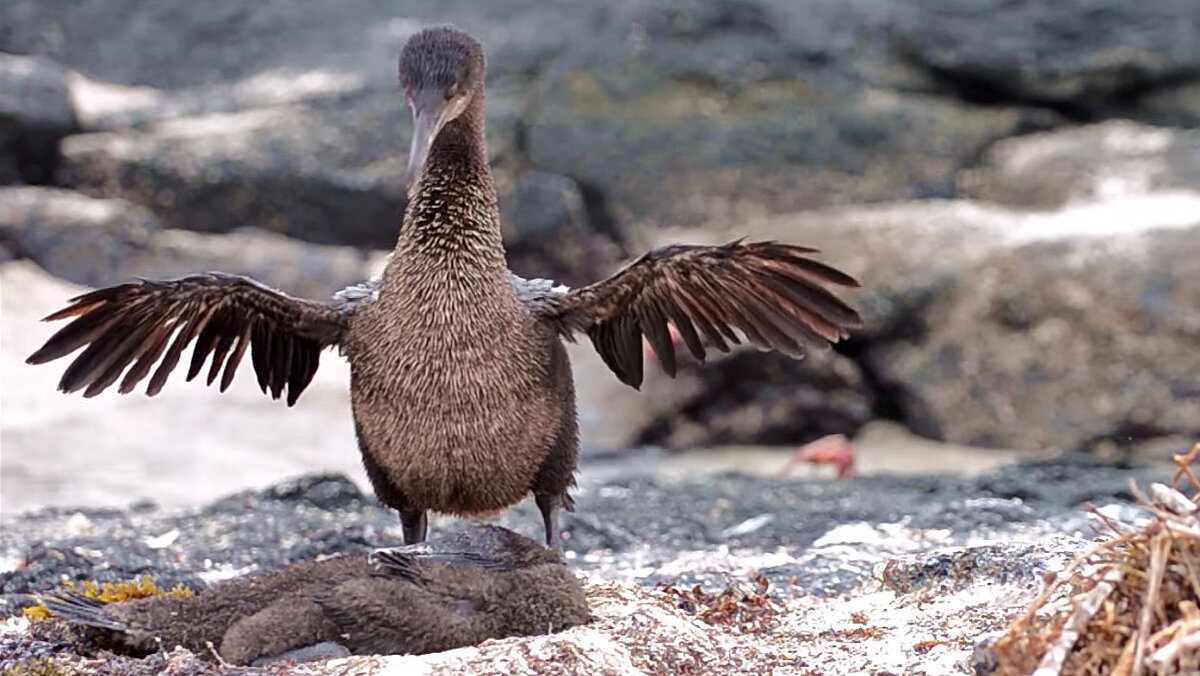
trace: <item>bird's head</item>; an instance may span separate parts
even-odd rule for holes
[[[399,64],[399,84],[413,112],[414,127],[406,177],[406,186],[411,188],[419,179],[429,152],[435,139],[446,124],[460,116],[482,91],[485,71],[485,57],[481,45],[465,32],[449,27],[435,27],[423,30],[409,39],[401,52]]]

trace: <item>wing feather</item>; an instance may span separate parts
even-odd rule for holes
[[[737,241],[718,246],[675,245],[653,250],[604,281],[571,291],[536,290],[527,282],[522,299],[537,316],[556,325],[564,336],[585,332],[606,364],[625,383],[638,388],[643,378],[641,341],[644,336],[668,375],[674,375],[677,367],[675,348],[668,329],[673,326],[691,354],[703,362],[707,345],[726,353],[744,339],[762,349],[775,350],[799,359],[807,350],[849,337],[850,330],[862,327],[860,315],[830,290],[837,287],[852,288],[859,286],[854,278],[809,256],[815,249],[778,243]]]
[[[346,329],[347,317],[363,302],[326,304],[295,298],[247,278],[219,273],[206,273],[169,281],[145,280],[103,288],[73,298],[66,307],[46,317],[47,321],[72,319],[26,361],[38,365],[84,349],[66,368],[58,386],[64,392],[83,390],[86,397],[96,396],[120,380],[119,393],[129,393],[150,374],[146,394],[157,395],[191,345],[185,379],[191,381],[207,369],[205,382],[211,386],[220,374],[220,391],[226,391],[243,356],[249,349],[260,388],[277,400],[286,393],[288,405],[293,405],[302,391],[313,381],[321,350],[340,342]]]

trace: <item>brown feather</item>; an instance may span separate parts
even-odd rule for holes
[[[29,364],[40,364],[63,357],[94,341],[110,329],[119,318],[115,313],[98,311],[77,318],[51,336],[44,345],[25,361]]]
[[[211,386],[220,372],[227,356],[239,334],[233,317],[226,316],[217,344],[214,350],[210,368],[206,377],[206,385]]]
[[[250,334],[253,327],[248,323],[242,330],[237,339],[237,343],[225,366],[219,387],[219,392],[225,392],[231,384],[237,368],[250,344]]]
[[[145,349],[145,340],[154,328],[152,324],[136,325],[121,344],[110,350],[110,357],[106,359],[107,365],[103,370],[97,369],[97,374],[92,380],[85,391],[83,396],[87,398],[93,397],[105,390],[116,381],[141,351]]]
[[[217,305],[208,313],[198,333],[187,373],[185,377],[186,381],[190,382],[197,376],[207,360],[209,354],[213,351],[225,328],[221,324],[223,318],[221,305]]]
[[[194,335],[199,321],[198,317],[193,314],[181,327],[166,352],[162,360],[152,376],[146,390],[148,396],[156,396],[165,384],[167,378],[178,363],[183,351]]]
[[[194,380],[211,356],[206,382],[211,386],[222,369],[221,390],[227,389],[245,351],[255,346],[255,364],[264,392],[268,390],[278,399],[286,385],[291,403],[311,381],[317,360],[311,354],[339,342],[346,329],[346,318],[330,306],[294,298],[246,278],[218,273],[206,273],[169,281],[142,280],[87,292],[71,299],[68,306],[48,316],[47,320],[75,318],[26,360],[32,364],[48,362],[84,348],[65,371],[59,387],[68,393],[86,387],[85,396],[93,396],[107,389],[125,373],[118,392],[129,393],[153,370],[147,389],[149,396],[159,393],[189,345],[194,344],[185,379]]]
[[[174,323],[160,322],[145,343],[146,348],[126,375],[117,391],[121,394],[126,394],[134,390],[140,381],[148,375],[151,368],[164,351],[176,327]]]
[[[642,332],[646,337],[657,356],[664,371],[673,377],[676,372],[676,357],[674,349],[666,323],[666,314],[662,309],[661,304],[655,299],[650,299],[641,313],[638,322]]]
[[[534,307],[540,315],[558,324],[562,333],[587,332],[604,361],[622,381],[637,387],[641,384],[642,352],[629,347],[645,336],[667,375],[674,375],[678,364],[665,322],[675,325],[689,350],[698,359],[704,359],[705,343],[724,352],[742,341],[738,332],[759,348],[777,350],[799,359],[807,349],[838,341],[863,324],[859,315],[827,287],[858,287],[856,279],[808,256],[814,249],[777,243],[737,241],[718,246],[673,245],[650,251],[606,280],[566,293],[542,297]]]
[[[103,335],[83,351],[68,367],[64,372],[59,384],[59,390],[68,393],[76,391],[87,385],[94,376],[96,369],[104,367],[106,360],[111,359],[111,350],[119,345],[126,336],[123,332],[116,331]]]

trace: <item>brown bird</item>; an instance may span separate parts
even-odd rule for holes
[[[211,656],[212,649],[226,662],[240,665],[321,658],[349,654],[421,654],[477,644],[489,638],[540,635],[586,623],[590,616],[582,586],[556,551],[501,527],[473,526],[464,531],[421,544],[301,563],[280,571],[231,580],[190,598],[152,597],[106,605],[69,592],[47,595],[42,601],[53,614],[90,628],[96,643],[121,652],[143,654],[180,645],[200,655]]]
[[[94,396],[120,380],[119,391],[127,394],[149,375],[147,395],[157,394],[193,339],[188,381],[207,367],[207,382],[225,389],[248,350],[262,390],[293,404],[312,378],[323,350],[336,345],[350,363],[353,414],[364,464],[379,500],[400,512],[405,543],[425,538],[427,510],[466,516],[504,510],[533,493],[543,518],[547,543],[553,542],[555,509],[570,508],[578,441],[574,384],[563,340],[585,333],[617,378],[637,389],[643,380],[642,337],[649,341],[667,375],[675,375],[676,355],[670,333],[672,326],[695,359],[703,361],[707,346],[726,352],[744,336],[754,345],[800,358],[806,350],[843,339],[862,321],[830,288],[858,286],[853,278],[809,257],[815,249],[772,242],[734,242],[719,246],[672,245],[651,251],[607,279],[572,291],[543,279],[525,280],[507,270],[494,186],[484,136],[484,52],[473,38],[452,28],[431,28],[412,36],[400,56],[399,81],[415,120],[407,177],[410,195],[394,252],[379,278],[342,290],[328,303],[295,298],[243,277],[211,272],[171,281],[139,281],[85,293],[46,320],[76,318],[27,360],[41,364],[86,347],[64,372],[58,389]]]

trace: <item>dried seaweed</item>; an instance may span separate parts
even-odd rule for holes
[[[745,590],[739,587],[729,587],[718,593],[704,591],[699,585],[689,590],[682,590],[670,585],[660,587],[661,591],[672,597],[680,608],[694,614],[707,624],[733,627],[745,633],[766,631],[778,625],[778,617],[782,610],[780,605],[768,596],[769,582],[765,577],[759,575],[754,578],[755,589]]]
[[[994,676],[1077,676],[1111,674],[1118,676],[1168,676],[1200,673],[1200,482],[1190,467],[1200,453],[1200,443],[1185,455],[1176,456],[1177,471],[1171,486],[1151,484],[1148,495],[1133,487],[1134,494],[1152,517],[1140,530],[1109,519],[1092,507],[1088,508],[1108,532],[1105,539],[1076,558],[1066,569],[1047,578],[1042,590],[1025,614],[1013,621],[1005,633],[988,647],[995,659]],[[1184,481],[1198,497],[1189,498],[1178,490]]]

